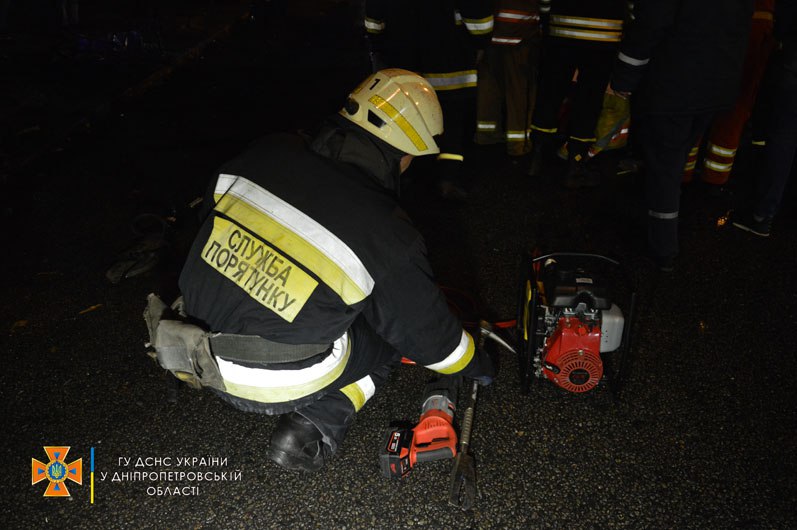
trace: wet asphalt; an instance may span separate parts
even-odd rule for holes
[[[797,196],[792,182],[770,239],[760,239],[716,222],[743,197],[750,174],[740,174],[730,197],[715,199],[686,188],[683,195],[680,255],[674,275],[661,275],[643,256],[642,174],[606,175],[600,189],[569,191],[559,186],[555,162],[543,179],[531,180],[504,157],[500,146],[474,148],[470,158],[471,195],[464,204],[442,203],[431,194],[422,163],[413,168],[401,200],[426,238],[437,281],[457,297],[463,314],[502,323],[516,317],[518,257],[527,250],[596,252],[617,258],[631,269],[639,300],[627,380],[618,397],[603,386],[588,394],[570,394],[544,381],[534,379],[528,396],[520,393],[517,357],[490,343],[501,362],[497,382],[479,394],[471,445],[477,468],[480,497],[469,513],[448,504],[450,461],[420,464],[401,482],[380,476],[378,453],[390,421],[418,418],[422,386],[430,374],[416,366],[402,366],[359,414],[342,449],[322,472],[311,476],[283,471],[264,457],[274,418],[235,411],[207,392],[181,388],[174,399],[168,377],[145,354],[146,329],[141,315],[147,293],[174,294],[174,279],[194,224],[190,201],[201,194],[214,169],[263,132],[311,128],[323,115],[336,111],[347,91],[367,73],[367,59],[356,36],[337,34],[327,18],[309,18],[306,36],[288,38],[244,24],[146,95],[116,107],[103,119],[12,176],[14,194],[2,200],[12,206],[6,217],[2,321],[2,374],[4,487],[0,500],[6,528],[562,528],[695,528],[784,529],[797,527],[797,442],[795,330],[797,323]],[[171,248],[153,272],[112,284],[104,273],[137,239],[130,222],[143,212],[174,217]],[[82,457],[83,484],[66,481],[71,499],[42,498],[46,482],[31,485],[31,458],[47,462],[44,446],[70,446],[67,462]],[[629,287],[618,277],[614,292],[620,304]],[[89,475],[94,448],[94,486]]]

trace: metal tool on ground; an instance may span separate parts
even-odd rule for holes
[[[478,492],[476,480],[475,462],[472,456],[468,451],[474,416],[479,384],[473,380],[470,401],[463,418],[459,443],[459,451],[456,456],[450,478],[450,487],[449,504],[460,507],[463,511],[470,510],[474,505]]]
[[[456,454],[457,436],[453,423],[456,410],[456,399],[460,376],[442,376],[428,383],[424,391],[424,400],[419,421],[415,426],[397,425],[389,430],[380,457],[380,466],[385,477],[404,478],[417,463],[454,458]]]

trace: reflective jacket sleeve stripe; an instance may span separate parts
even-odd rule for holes
[[[425,367],[439,373],[448,374],[456,373],[462,370],[469,364],[473,357],[475,352],[475,348],[473,338],[463,329],[460,342],[451,354],[449,354],[443,361],[429,365]]]
[[[549,32],[550,36],[569,38],[582,40],[586,40],[606,42],[619,42],[621,39],[621,33],[617,32],[587,31],[578,29],[551,25]]]
[[[348,246],[316,221],[264,189],[242,177],[222,174],[217,180],[216,193],[216,210],[228,216],[288,253],[319,277],[349,305],[360,302],[373,291],[374,281],[360,260]]]
[[[499,21],[509,23],[530,23],[536,18],[533,14],[526,12],[506,10],[502,10],[495,14],[495,22]]]
[[[665,36],[675,22],[676,15],[680,5],[680,0],[657,0],[653,2],[637,2],[634,7],[634,21],[627,25],[620,48],[622,55],[618,55],[615,65],[611,85],[614,90],[630,92],[635,91],[644,75],[645,68],[653,50]],[[624,58],[629,58],[633,61],[625,61]]]
[[[606,19],[579,17],[559,15],[551,15],[550,20],[551,24],[555,24],[589,28],[613,30],[621,31],[624,21],[616,19]]]

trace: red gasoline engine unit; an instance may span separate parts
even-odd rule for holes
[[[517,325],[521,392],[528,394],[531,378],[545,378],[566,391],[578,393],[590,391],[604,381],[616,392],[623,381],[627,361],[636,294],[631,288],[626,316],[610,296],[609,291],[598,276],[582,265],[586,261],[599,261],[623,272],[619,262],[597,254],[555,253],[533,258],[525,256],[521,264],[521,280]]]

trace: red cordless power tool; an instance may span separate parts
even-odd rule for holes
[[[380,466],[385,477],[404,478],[417,463],[452,458],[456,456],[458,439],[453,423],[456,410],[456,399],[459,377],[453,376],[444,376],[427,384],[424,391],[424,400],[419,421],[414,427],[404,426],[397,426],[390,429],[380,456]]]

